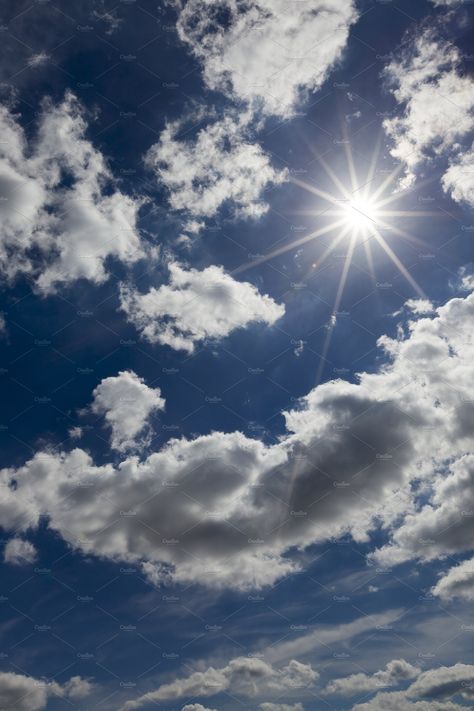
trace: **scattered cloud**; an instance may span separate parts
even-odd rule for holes
[[[408,697],[404,691],[398,692],[383,692],[379,693],[369,701],[364,703],[359,703],[352,707],[352,711],[467,711],[467,707],[459,704],[448,701],[436,701],[432,700],[428,701],[416,701]]]
[[[144,430],[151,414],[158,410],[163,410],[165,406],[165,401],[161,396],[160,388],[149,388],[140,377],[132,371],[121,371],[117,376],[109,377],[102,380],[93,392],[92,412],[104,416],[105,421],[111,429],[111,447],[120,452],[142,446],[146,440]]]
[[[443,666],[423,672],[407,690],[408,695],[414,697],[436,699],[443,699],[458,695],[465,699],[474,699],[474,665],[458,663],[450,667]]]
[[[239,657],[231,660],[226,666],[219,668],[209,667],[206,671],[195,671],[187,677],[175,680],[124,704],[120,711],[132,711],[149,703],[155,703],[187,697],[209,697],[225,691],[248,697],[255,697],[264,694],[279,694],[293,690],[311,687],[320,676],[310,665],[292,660],[284,667],[277,669],[260,658]],[[278,704],[262,711],[286,711],[285,707],[280,708]],[[301,711],[298,707],[294,711]]]
[[[431,0],[435,6],[442,7],[453,7],[460,6],[471,1],[472,0]]]
[[[0,672],[0,707],[6,711],[39,711],[46,708],[50,698],[58,697],[72,699],[82,698],[90,693],[92,686],[90,682],[78,676],[71,678],[66,684],[62,685],[52,681],[45,681],[28,676],[9,672]]]
[[[212,266],[200,271],[193,269],[186,269],[176,263],[171,263],[169,267],[170,275],[169,283],[141,294],[132,287],[123,286],[121,293],[121,307],[144,338],[150,342],[165,344],[177,350],[193,351],[196,343],[208,339],[223,338],[236,329],[245,327],[251,323],[264,323],[272,326],[284,313],[284,308],[267,295],[261,295],[255,287],[247,282],[236,281],[220,267]]]
[[[350,27],[358,17],[352,1],[334,0],[329,4],[324,0],[301,0],[290,5],[284,0],[251,0],[243,5],[233,0],[223,0],[216,4],[200,0],[191,0],[182,7],[177,24],[178,35],[202,63],[204,81],[211,89],[220,91],[236,100],[246,102],[254,110],[260,109],[264,114],[288,117],[294,114],[300,102],[311,92],[320,88],[334,65],[340,58],[347,42]]]
[[[474,204],[474,146],[468,152],[461,152],[451,161],[450,165],[442,177],[442,185],[445,192],[449,193],[453,200],[459,203],[465,203],[473,208]]]
[[[444,574],[433,588],[432,594],[444,600],[452,600],[456,598],[463,599],[470,601],[474,601],[474,558],[472,558],[452,567]]]
[[[374,557],[380,564],[389,566],[412,559],[427,561],[442,557],[471,550],[474,530],[474,455],[464,455],[454,462],[447,472],[443,470],[431,485],[431,494],[427,503],[407,514],[394,531],[390,542],[375,553]],[[463,428],[470,427],[473,408],[472,403],[462,403],[463,421],[459,424]]]
[[[474,81],[469,74],[463,75],[459,70],[462,55],[454,45],[439,38],[434,28],[425,28],[417,37],[405,44],[400,56],[389,63],[386,69],[386,75],[392,88],[392,92],[403,111],[397,117],[385,119],[383,124],[386,132],[394,144],[390,153],[404,165],[406,171],[401,187],[409,187],[415,180],[417,170],[426,160],[454,149],[458,140],[469,133],[474,127]],[[445,189],[459,195],[464,195],[466,179],[459,175],[459,171],[453,167],[444,181]],[[457,187],[453,186],[453,180],[462,184]]]
[[[16,566],[22,566],[31,564],[35,562],[37,558],[37,551],[35,547],[31,542],[18,538],[13,538],[8,541],[4,550],[4,562]]]
[[[62,283],[67,284],[81,278],[100,284],[108,277],[106,262],[110,256],[129,264],[143,256],[136,223],[141,201],[125,195],[115,188],[113,179],[103,156],[86,137],[87,126],[82,107],[72,93],[67,92],[63,101],[56,105],[46,99],[43,103],[36,138],[29,144],[16,116],[6,106],[0,106],[0,126],[3,138],[0,148],[0,214],[2,225],[0,232],[0,270],[5,280],[12,280],[20,274],[28,275],[40,292],[51,293]]]
[[[434,307],[432,303],[427,299],[414,298],[410,299],[405,302],[405,307],[410,310],[413,314],[418,315],[423,315],[430,314],[434,312]]]
[[[472,549],[474,517],[461,512],[474,510],[469,494],[474,468],[474,456],[466,454],[472,444],[474,297],[453,298],[428,317],[408,321],[406,334],[378,339],[389,359],[376,373],[361,373],[357,383],[335,380],[316,387],[284,414],[287,430],[277,443],[267,444],[238,432],[209,434],[192,439],[173,440],[141,461],[130,456],[117,465],[96,465],[81,448],[64,454],[41,452],[16,470],[5,469],[0,472],[4,493],[0,507],[0,520],[5,530],[26,530],[46,515],[50,527],[75,548],[104,557],[141,563],[146,574],[156,585],[168,579],[241,589],[261,588],[300,568],[299,558],[288,552],[346,534],[361,542],[370,542],[370,532],[380,526],[388,530],[389,543],[373,554],[385,566],[413,558],[431,559]],[[178,284],[198,274],[176,271]],[[427,503],[417,506],[417,481]],[[452,462],[449,476],[445,471],[448,458]]]
[[[106,35],[112,35],[120,28],[123,22],[123,18],[119,17],[115,8],[109,11],[106,10],[104,1],[100,0],[98,7],[92,11],[91,15],[92,19],[101,22]]]
[[[197,233],[204,223],[199,218],[213,217],[223,205],[228,204],[236,216],[258,218],[269,209],[264,199],[264,191],[285,181],[287,177],[286,170],[278,170],[272,166],[269,157],[259,145],[251,140],[247,119],[243,116],[228,115],[200,129],[195,136],[189,139],[180,137],[181,123],[168,124],[162,133],[159,141],[150,148],[144,160],[155,173],[160,183],[167,187],[169,204],[173,209],[184,211],[194,218],[188,221],[191,233]]]
[[[351,696],[372,691],[386,687],[391,687],[396,686],[407,680],[418,676],[421,671],[419,667],[416,667],[402,659],[396,659],[389,662],[384,669],[377,671],[372,674],[358,673],[345,677],[332,680],[325,689],[325,693],[330,694],[335,694],[343,696]]]

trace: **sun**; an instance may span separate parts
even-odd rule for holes
[[[371,228],[377,225],[377,206],[374,200],[367,198],[357,198],[343,201],[340,212],[340,216],[356,235],[365,235],[370,234]]]
[[[396,182],[401,166],[396,167],[379,181],[376,169],[380,140],[376,146],[367,174],[361,181],[358,177],[349,141],[345,143],[347,162],[347,175],[338,175],[334,168],[321,156],[317,155],[318,162],[332,183],[333,190],[314,181],[306,181],[295,175],[291,176],[291,182],[314,196],[317,202],[315,208],[301,212],[314,218],[316,225],[313,231],[280,244],[264,255],[260,255],[234,269],[232,273],[236,274],[264,263],[319,239],[330,236],[329,244],[325,245],[316,259],[312,258],[307,271],[316,272],[340,244],[345,246],[344,259],[340,260],[341,268],[331,314],[326,326],[326,335],[321,348],[319,363],[315,377],[315,383],[320,383],[333,332],[338,320],[338,315],[355,250],[364,250],[367,263],[367,270],[376,289],[377,282],[372,251],[373,247],[380,247],[418,297],[427,298],[407,267],[396,254],[396,240],[405,240],[418,249],[425,249],[429,246],[417,236],[401,228],[401,218],[440,217],[440,212],[403,209],[403,200],[409,190],[400,190]]]
[[[325,174],[333,187],[319,184],[319,175],[310,181],[304,180],[295,174],[290,177],[291,182],[311,194],[316,199],[315,207],[299,212],[313,218],[316,222],[314,230],[278,245],[267,253],[242,264],[232,271],[233,275],[250,269],[309,243],[330,236],[329,244],[325,245],[316,259],[312,258],[308,269],[314,272],[321,267],[339,245],[346,245],[345,259],[341,260],[342,268],[334,304],[334,312],[338,310],[355,250],[364,249],[368,270],[375,286],[377,282],[372,251],[375,246],[381,249],[418,296],[426,297],[408,268],[402,262],[396,252],[397,240],[405,240],[418,249],[427,249],[426,242],[401,227],[402,218],[440,217],[441,213],[423,210],[407,210],[403,208],[403,200],[412,190],[400,190],[397,180],[401,169],[400,165],[389,172],[385,171],[381,180],[376,168],[381,144],[378,140],[366,174],[362,178],[358,177],[359,170],[354,161],[350,140],[344,143],[347,162],[346,174],[340,174],[314,149],[314,153],[322,170],[318,175]]]

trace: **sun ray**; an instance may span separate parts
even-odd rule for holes
[[[398,236],[402,237],[409,242],[419,247],[426,248],[428,247],[427,243],[423,240],[390,223],[388,223],[380,219],[375,223],[377,226],[392,232]]]
[[[270,252],[240,266],[233,270],[230,274],[237,274],[248,269],[259,265],[306,243],[331,232],[340,227],[346,225],[346,222],[343,218],[322,228],[302,237],[285,244],[278,248],[273,250]]]
[[[371,276],[372,282],[375,287],[376,280],[374,264],[373,259],[370,242],[370,238],[363,240],[363,245],[369,270]]]
[[[405,266],[393,251],[375,226],[371,226],[371,230],[373,235],[377,241],[391,260],[397,267],[400,272],[415,290],[421,298],[427,298],[425,294],[421,288]]]
[[[357,190],[358,182],[357,174],[350,141],[348,138],[347,128],[343,123],[342,133],[343,131],[343,142],[349,173],[351,184],[352,194]]]
[[[352,233],[350,240],[339,282],[335,298],[330,322],[327,329],[327,333],[324,342],[316,375],[316,386],[321,380],[322,374],[327,357],[333,332],[337,319],[337,314],[340,305],[352,260],[356,242],[356,237]]]
[[[335,205],[339,204],[340,200],[326,191],[315,187],[300,179],[294,176],[290,177],[290,182],[300,187],[316,196],[321,198]]]
[[[372,197],[374,201],[377,201],[379,197],[386,191],[389,185],[393,184],[398,175],[400,174],[403,168],[399,165],[391,171],[376,189],[376,190],[372,192]],[[399,195],[401,193],[395,193],[395,195]]]
[[[366,199],[369,197],[370,186],[373,181],[375,177],[375,173],[378,159],[379,158],[382,141],[382,133],[379,133],[374,149],[368,171],[367,176],[364,187],[363,197]]]
[[[351,193],[346,187],[340,179],[332,168],[331,168],[321,155],[316,154],[318,161],[332,181],[335,186],[346,199],[351,199]]]

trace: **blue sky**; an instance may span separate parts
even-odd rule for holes
[[[474,682],[472,650],[474,462],[472,451],[474,290],[474,83],[472,77],[472,3],[447,0],[245,0],[226,0],[23,2],[4,1],[1,9],[2,53],[0,93],[0,374],[4,394],[0,403],[1,469],[0,708],[14,711],[74,709],[196,711],[458,711],[472,706]]]

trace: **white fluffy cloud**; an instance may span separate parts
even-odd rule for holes
[[[111,446],[118,451],[123,452],[147,441],[144,431],[149,417],[153,412],[164,409],[165,401],[161,396],[160,388],[151,388],[146,385],[143,380],[132,371],[121,371],[117,376],[109,377],[102,380],[93,392],[93,400],[91,408],[94,413],[103,415],[107,424],[111,429]],[[136,439],[142,434],[140,442]]]
[[[420,698],[441,699],[452,697],[458,695],[465,699],[474,699],[474,665],[458,663],[449,667],[443,666],[423,672],[407,690],[407,695]]]
[[[28,565],[34,563],[37,557],[37,551],[35,547],[31,542],[18,538],[13,538],[8,541],[4,550],[4,562],[13,565],[19,566]]]
[[[149,149],[145,159],[147,165],[153,169],[159,181],[167,188],[169,203],[176,210],[185,211],[195,218],[213,217],[224,204],[229,204],[236,215],[243,217],[259,217],[269,209],[263,195],[265,190],[286,180],[286,171],[274,169],[268,156],[259,145],[253,142],[248,134],[245,117],[236,118],[228,115],[200,129],[195,137],[188,140],[179,138],[180,124],[170,124],[163,131],[158,142]],[[195,219],[191,224],[194,228],[200,224]]]
[[[409,310],[416,315],[422,315],[429,314],[434,312],[434,308],[432,303],[427,299],[415,298],[411,298],[406,301],[404,305]]]
[[[317,681],[319,675],[310,665],[292,660],[285,666],[278,669],[261,659],[248,657],[239,657],[231,660],[226,666],[219,668],[209,667],[206,671],[195,671],[187,677],[175,680],[124,704],[120,711],[132,711],[149,703],[155,703],[187,697],[209,697],[220,693],[224,691],[248,697],[255,697],[264,694],[279,694],[292,690],[310,687]],[[275,711],[286,711],[281,709],[276,704]],[[263,710],[273,711],[273,708]],[[294,710],[299,711],[299,707]]]
[[[63,685],[54,682],[50,682],[19,674],[7,672],[1,672],[0,677],[0,708],[6,711],[39,711],[46,707],[50,698],[57,697],[72,699],[79,699],[89,694],[92,686],[88,681],[77,676],[72,678]]]
[[[261,295],[253,285],[235,280],[220,267],[212,266],[200,271],[193,269],[186,269],[173,262],[169,267],[170,273],[169,283],[142,294],[130,287],[123,287],[121,293],[121,305],[128,318],[148,342],[165,344],[177,350],[193,351],[195,343],[202,340],[225,337],[233,330],[257,322],[271,325],[284,314],[284,308],[267,295]]]
[[[377,671],[372,674],[358,673],[345,677],[332,680],[326,687],[325,692],[329,694],[335,694],[345,696],[351,696],[362,693],[373,691],[385,687],[389,687],[398,685],[402,682],[418,676],[421,670],[402,659],[397,659],[389,662],[384,669]]]
[[[435,596],[439,597],[444,600],[451,600],[457,598],[474,601],[474,558],[471,558],[449,569],[447,573],[441,577],[437,584],[433,587],[432,592]]]
[[[44,102],[35,139],[29,144],[18,120],[6,107],[0,105],[0,129],[3,137],[0,146],[0,269],[5,279],[12,279],[19,274],[28,274],[39,290],[49,293],[59,285],[83,278],[99,284],[107,278],[107,258],[114,257],[126,263],[136,261],[142,254],[136,222],[141,202],[114,189],[113,179],[102,155],[85,136],[87,126],[81,106],[71,93],[67,93],[62,103],[55,105],[48,101]]]
[[[193,53],[202,63],[204,80],[211,89],[219,90],[236,99],[246,102],[255,109],[261,109],[264,113],[285,117],[293,115],[302,97],[321,87],[330,70],[341,56],[347,40],[350,27],[358,16],[351,0],[301,0],[296,3],[289,3],[285,0],[251,0],[243,4],[233,0],[219,0],[213,3],[202,0],[188,0],[179,14],[177,27],[180,38],[189,45]]]
[[[472,146],[470,150],[464,153],[459,153],[451,162],[442,179],[443,188],[457,203],[466,203],[470,206],[474,206],[474,149]]]
[[[466,3],[471,2],[471,0],[431,0],[435,6],[444,7],[454,7],[462,5]]]
[[[383,687],[397,685],[415,679],[404,691],[378,691],[369,701],[352,705],[352,711],[464,711],[468,708],[461,701],[474,700],[474,666],[459,663],[449,667],[444,666],[423,671],[403,660],[393,660],[383,669],[371,675],[358,674],[335,680],[329,684],[323,692],[344,695],[369,694]],[[237,657],[221,668],[209,667],[203,671],[193,672],[186,677],[178,678],[124,704],[119,711],[132,711],[150,703],[158,704],[187,697],[210,697],[224,692],[241,697],[260,698],[268,695],[280,697],[296,691],[300,693],[307,688],[312,694],[320,675],[309,665],[292,660],[285,666],[278,668],[259,658]],[[283,704],[278,698],[258,704],[261,711],[304,711],[301,702]],[[182,711],[208,711],[199,703],[191,703],[183,707]],[[460,699],[461,704],[450,699]]]
[[[298,558],[288,552],[349,533],[357,541],[369,541],[373,527],[387,527],[391,540],[376,556],[388,565],[422,555],[426,560],[472,548],[472,516],[460,515],[472,507],[468,496],[471,486],[472,411],[474,399],[474,293],[465,298],[453,298],[431,316],[409,321],[406,332],[395,339],[384,337],[379,340],[390,360],[375,373],[361,373],[358,384],[337,380],[319,385],[285,414],[287,432],[277,443],[267,444],[238,432],[210,434],[193,439],[172,440],[165,447],[141,460],[130,456],[117,465],[96,465],[81,448],[64,454],[41,452],[20,468],[0,471],[3,494],[0,504],[0,521],[6,530],[26,530],[46,515],[49,525],[72,546],[87,553],[139,564],[150,579],[158,584],[169,577],[177,581],[243,589],[265,586],[298,569]],[[451,476],[438,476],[448,459],[453,462]],[[418,507],[417,492],[430,502]],[[420,547],[420,535],[429,539]]]
[[[394,143],[390,153],[405,165],[405,177],[402,184],[405,188],[414,182],[417,168],[430,157],[442,154],[454,148],[457,141],[474,128],[474,81],[469,74],[464,75],[459,72],[460,54],[456,47],[438,38],[434,29],[426,29],[409,44],[405,46],[401,58],[394,60],[387,66],[386,73],[392,85],[392,92],[403,109],[401,115],[384,120],[384,128]],[[460,173],[453,168],[445,179],[445,189],[457,194],[462,194],[463,187],[455,188],[452,183]]]
[[[466,664],[459,663],[449,667],[444,666],[435,668],[419,673],[414,682],[405,691],[391,692],[379,692],[370,701],[354,705],[351,711],[465,711],[467,707],[450,699],[458,697],[465,701],[474,699],[474,666]]]
[[[449,555],[472,550],[474,530],[474,455],[464,455],[452,464],[447,474],[443,471],[432,483],[431,495],[427,503],[407,514],[401,523],[394,531],[390,543],[379,550],[375,556],[378,562],[388,566],[412,559],[431,560]],[[472,402],[461,403],[460,408],[464,410],[459,426],[469,428],[473,411]]]
[[[467,707],[450,701],[443,701],[427,700],[416,701],[407,697],[406,692],[380,692],[368,702],[357,704],[352,707],[352,711],[467,711]]]

